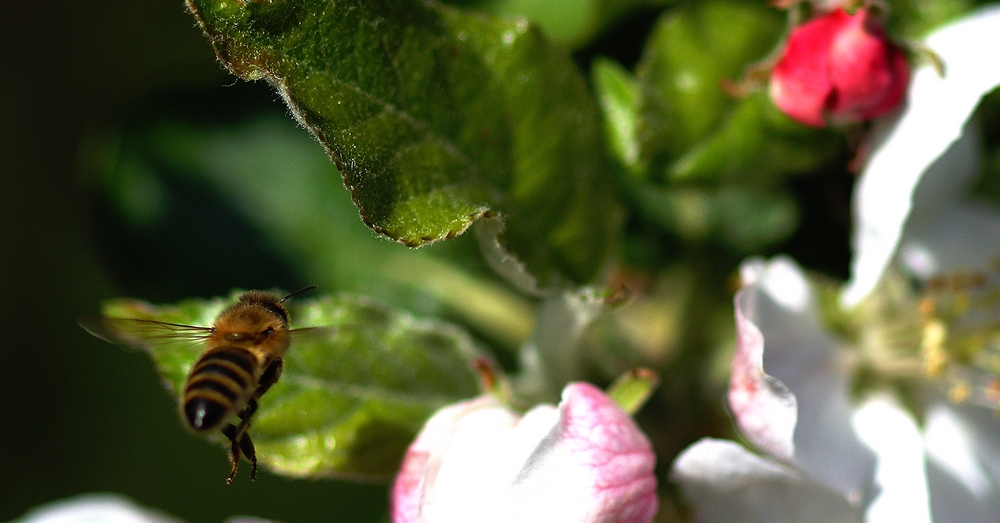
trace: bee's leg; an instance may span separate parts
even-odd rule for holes
[[[256,476],[258,468],[254,445],[248,432],[245,432],[239,440],[239,447],[243,454],[251,463],[251,468],[250,477],[251,481],[256,481]]]
[[[231,441],[230,458],[232,466],[231,474],[227,479],[227,483],[231,484],[236,475],[241,453],[251,462],[251,480],[255,481],[258,466],[254,446],[248,432],[252,417],[259,406],[257,401],[270,387],[276,383],[281,374],[283,367],[282,359],[278,358],[266,368],[259,381],[259,385],[245,407],[237,416],[242,420],[238,426],[230,424],[223,428],[222,432]]]
[[[237,430],[241,429],[238,443],[243,455],[251,462],[251,471],[250,480],[255,481],[258,467],[254,445],[248,431],[250,421],[258,406],[256,399],[261,397],[266,391],[278,381],[283,369],[283,361],[278,358],[266,368],[259,381],[259,385],[249,401],[246,409],[240,413],[241,423]]]
[[[236,426],[232,424],[229,424],[222,429],[222,433],[230,440],[231,444],[229,457],[231,465],[231,474],[226,478],[226,483],[231,485],[237,473],[240,457],[240,447],[238,443],[241,439],[238,435]]]
[[[266,368],[259,381],[259,384],[254,393],[254,398],[260,398],[272,386],[278,381],[283,369],[283,362],[281,358],[277,358]]]
[[[231,441],[230,451],[231,473],[227,479],[227,484],[231,484],[237,473],[241,450],[251,463],[252,469],[252,476],[255,476],[256,466],[256,462],[255,455],[252,443],[244,443],[244,440],[247,436],[246,432],[249,426],[252,415],[257,409],[258,405],[255,399],[251,398],[248,402],[248,404],[238,415],[241,420],[239,425],[228,424],[222,429],[222,433]],[[250,452],[245,452],[249,448]]]

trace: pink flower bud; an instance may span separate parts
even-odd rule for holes
[[[823,127],[828,120],[838,124],[854,123],[877,117],[892,111],[903,98],[909,79],[909,67],[904,51],[888,39],[878,21],[869,9],[861,8],[853,16],[839,9],[813,19],[792,31],[781,57],[771,74],[770,95],[777,106],[794,120],[811,127]]]
[[[564,388],[559,406],[541,405],[521,416],[489,395],[441,409],[430,419],[408,451],[392,489],[391,516],[393,523],[510,522],[649,523],[658,508],[654,471],[655,459],[650,443],[630,417],[599,389],[585,383],[573,383]]]

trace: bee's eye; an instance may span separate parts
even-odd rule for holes
[[[269,326],[269,327],[262,332],[263,337],[268,337],[272,335],[275,331],[274,328]]]

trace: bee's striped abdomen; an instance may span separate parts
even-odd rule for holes
[[[187,381],[184,394],[184,410],[186,418],[191,428],[200,431],[216,429],[233,414],[244,407],[255,384],[255,370],[257,363],[255,356],[247,350],[236,347],[218,347],[207,352],[194,366]]]

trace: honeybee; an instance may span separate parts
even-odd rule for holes
[[[283,303],[291,297],[316,288],[315,284],[280,298],[271,293],[262,291],[247,291],[219,314],[211,327],[176,324],[151,320],[98,317],[82,318],[79,323],[86,330],[97,337],[115,344],[140,348],[181,341],[205,344],[206,350],[193,366],[186,380],[181,401],[181,416],[193,431],[201,433],[218,430],[230,441],[231,472],[225,481],[231,485],[237,473],[241,455],[251,463],[250,480],[256,480],[257,462],[254,445],[248,432],[252,417],[258,408],[258,399],[279,380],[283,366],[282,358],[296,335],[324,328],[290,329],[289,314]],[[229,422],[235,415],[239,420],[238,425]]]

